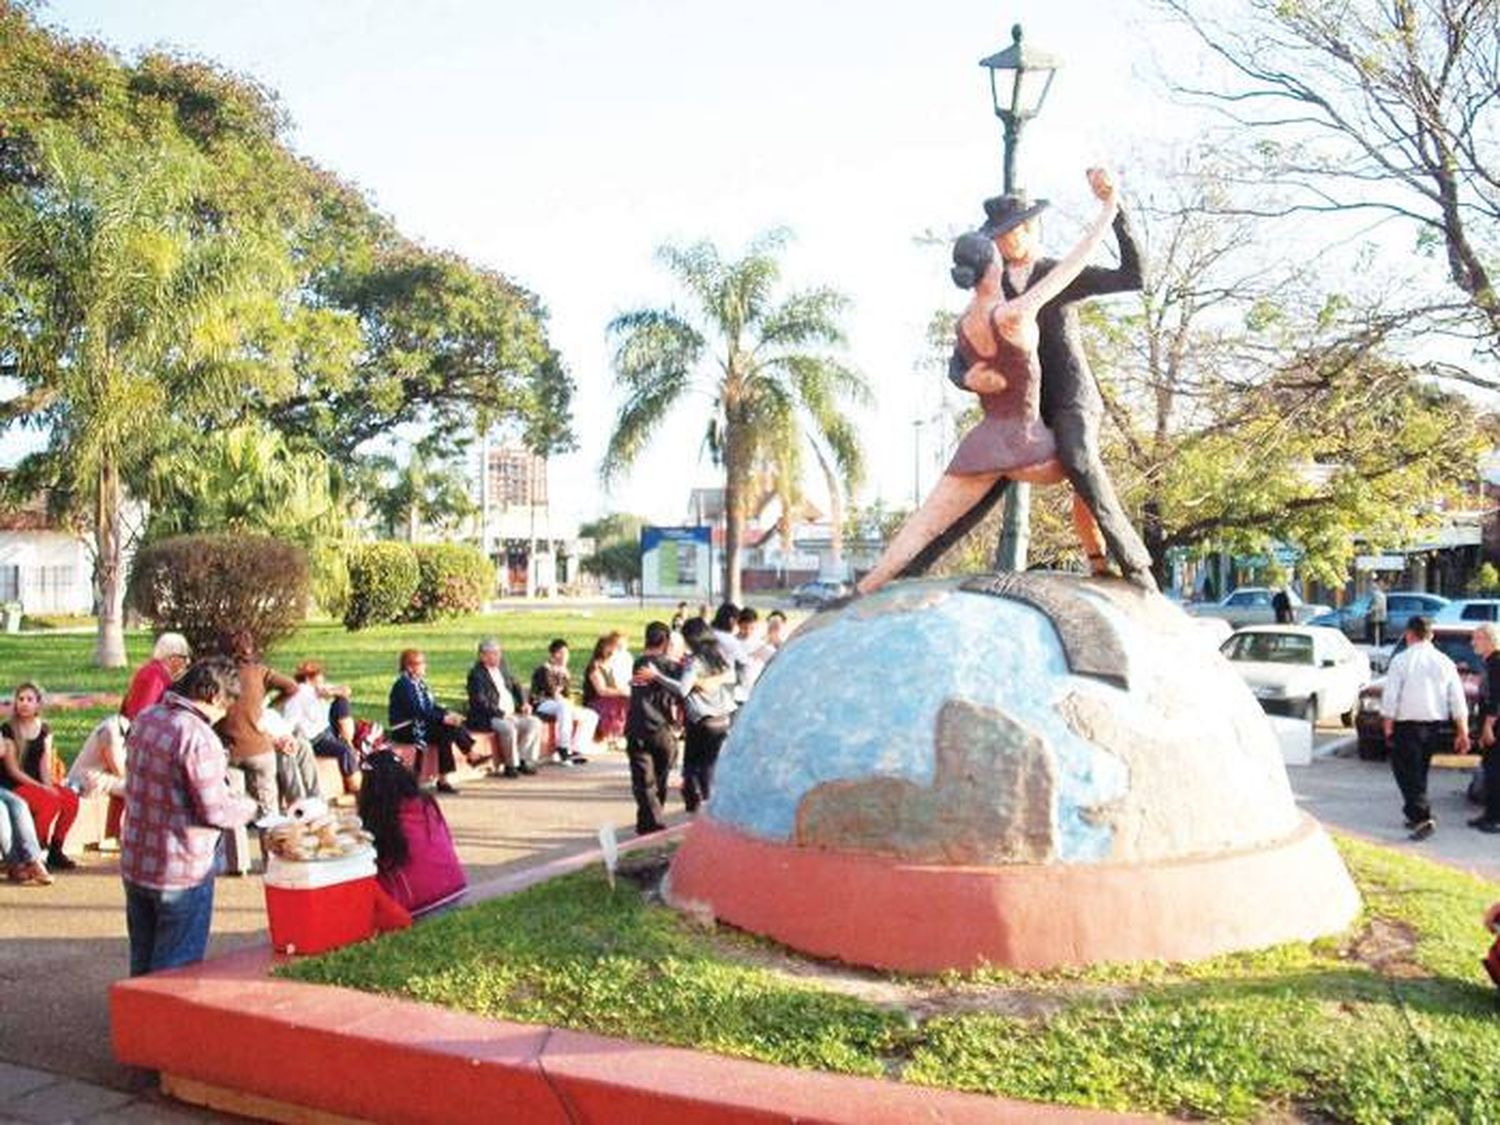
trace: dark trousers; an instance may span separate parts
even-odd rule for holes
[[[456,744],[465,757],[475,744],[471,734],[461,727],[451,727],[444,724],[434,724],[428,728],[426,745],[418,745],[417,756],[414,763],[416,773],[421,776],[421,755],[434,752],[438,755],[438,774],[443,777],[456,769],[454,748]]]
[[[1409,722],[1397,721],[1394,725],[1391,766],[1403,799],[1403,811],[1407,821],[1420,822],[1432,818],[1427,794],[1429,769],[1433,754],[1445,748],[1452,731],[1449,722]]]
[[[130,975],[134,976],[203,961],[210,930],[214,893],[214,876],[210,876],[196,886],[178,890],[156,890],[125,881],[127,926],[130,956]]]
[[[1367,619],[1367,634],[1369,643],[1376,646],[1380,646],[1383,642],[1383,635],[1385,626],[1385,622],[1371,619]]]
[[[1486,820],[1500,822],[1500,744],[1486,751],[1483,759],[1484,815]]]
[[[315,756],[333,758],[338,761],[341,776],[348,777],[358,771],[358,765],[353,747],[341,740],[330,728],[321,732],[311,742]]]
[[[686,731],[685,748],[682,774],[684,803],[689,812],[693,812],[711,796],[713,776],[721,747],[729,731],[728,718],[712,718],[689,724]]]
[[[632,790],[636,803],[636,831],[641,834],[657,831],[665,828],[664,813],[670,771],[677,756],[677,739],[668,727],[644,737],[629,735],[626,750],[631,776]]]

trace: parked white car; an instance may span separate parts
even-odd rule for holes
[[[1360,692],[1372,680],[1369,660],[1339,630],[1316,626],[1273,625],[1248,627],[1235,632],[1219,649],[1249,686],[1266,712],[1306,719],[1312,724],[1336,718],[1351,726],[1359,705]]]
[[[1432,619],[1434,624],[1462,624],[1471,623],[1476,625],[1484,621],[1500,621],[1500,599],[1488,598],[1474,598],[1450,601],[1436,612]]]

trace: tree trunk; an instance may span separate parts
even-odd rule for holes
[[[1151,557],[1151,570],[1159,588],[1166,589],[1169,578],[1165,539],[1165,532],[1162,519],[1160,501],[1155,497],[1150,497],[1144,503],[1142,513],[1142,535],[1144,544]]]
[[[744,535],[746,490],[749,484],[748,467],[742,463],[745,444],[738,421],[727,417],[724,432],[725,493],[724,491],[725,527],[724,587],[723,600],[741,605],[742,589],[740,550]]]
[[[127,664],[123,632],[123,548],[121,531],[122,515],[121,486],[117,467],[107,459],[99,471],[94,519],[95,556],[94,581],[98,613],[98,628],[94,658],[95,665],[102,668],[122,668]]]
[[[844,509],[841,485],[830,463],[817,443],[813,443],[814,452],[824,476],[829,496],[831,529],[830,542],[829,575],[823,576],[842,581],[846,576],[843,555],[843,537]]]

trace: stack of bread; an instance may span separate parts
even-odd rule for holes
[[[271,855],[287,860],[306,861],[342,858],[367,849],[373,842],[374,836],[364,829],[359,816],[355,812],[330,810],[322,800],[311,798],[293,804],[289,818],[270,828],[266,836],[267,848]]]

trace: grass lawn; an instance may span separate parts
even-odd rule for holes
[[[1366,912],[1348,935],[1180,967],[1156,964],[1048,974],[980,973],[931,979],[882,975],[800,961],[769,943],[721,927],[707,930],[670,910],[628,878],[611,894],[601,872],[585,872],[429,921],[414,929],[285,967],[285,976],[404,996],[492,1016],[693,1047],[766,1061],[1051,1102],[1239,1121],[1500,1122],[1500,1005],[1479,964],[1486,942],[1478,916],[1500,886],[1359,841],[1338,842],[1365,896]]]
[[[289,674],[301,660],[315,658],[327,664],[331,680],[352,685],[356,714],[384,722],[387,696],[396,672],[398,652],[407,647],[423,648],[429,658],[428,678],[439,701],[462,711],[465,679],[479,640],[491,635],[501,640],[511,670],[525,682],[535,666],[545,659],[547,645],[555,636],[569,640],[574,679],[580,679],[597,637],[616,628],[626,633],[632,651],[638,651],[646,623],[671,616],[671,606],[640,607],[629,602],[616,605],[505,612],[424,625],[383,626],[352,634],[336,623],[311,623],[267,654],[270,665]],[[16,682],[35,679],[48,691],[124,692],[132,670],[148,657],[155,636],[142,630],[126,634],[130,668],[104,671],[92,666],[93,634],[55,633],[0,635],[0,666],[5,675],[0,691],[7,699]],[[47,714],[63,756],[71,760],[90,730],[110,709],[53,710]]]

